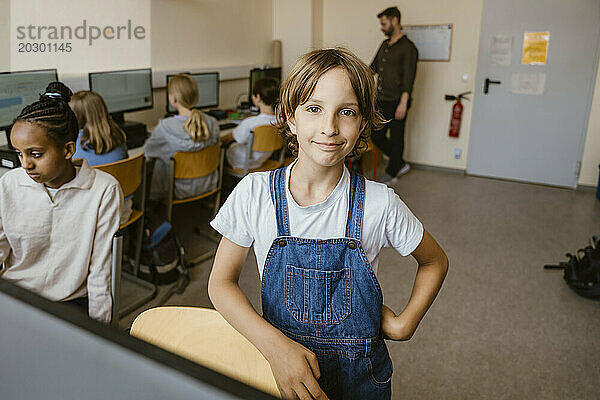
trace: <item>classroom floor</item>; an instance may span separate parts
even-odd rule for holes
[[[442,290],[412,339],[407,342],[387,342],[394,364],[393,399],[597,399],[600,377],[600,302],[582,298],[569,289],[562,278],[562,272],[545,270],[542,265],[566,260],[564,255],[586,245],[591,234],[600,234],[600,202],[591,190],[578,191],[475,177],[431,169],[415,168],[393,187],[443,247],[450,261],[450,269]],[[416,263],[411,257],[403,258],[391,250],[384,249],[381,256],[379,278],[385,294],[385,303],[398,312],[407,302],[414,278]],[[206,220],[208,213],[198,204],[179,206],[175,211],[174,223],[189,258],[215,245],[192,232],[197,221]],[[167,304],[211,307],[206,285],[212,262],[208,261],[191,269],[192,282],[183,294],[173,296]],[[260,311],[259,281],[254,255],[248,258],[240,283],[253,304]],[[120,326],[126,330],[135,316],[152,303],[123,319]],[[124,291],[134,290],[124,283]],[[162,294],[169,287],[160,287]],[[197,223],[206,229],[207,223]]]

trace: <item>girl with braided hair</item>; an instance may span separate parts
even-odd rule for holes
[[[110,290],[112,238],[119,226],[119,214],[123,201],[123,195],[118,182],[111,175],[90,168],[85,160],[72,160],[78,135],[78,125],[76,117],[68,103],[72,94],[71,90],[59,81],[49,84],[39,100],[24,108],[15,120],[11,133],[11,141],[20,159],[21,167],[4,174],[0,179],[0,277],[12,282],[54,301],[68,302],[85,309],[91,318],[108,323],[111,318],[112,299]]]

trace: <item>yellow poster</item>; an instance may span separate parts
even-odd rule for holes
[[[521,64],[543,65],[546,63],[549,40],[550,36],[550,32],[525,32],[524,37],[522,59]]]

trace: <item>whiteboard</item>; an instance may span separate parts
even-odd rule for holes
[[[415,45],[419,53],[419,61],[450,61],[451,50],[452,42],[453,24],[438,24],[436,25],[406,25],[401,28],[403,32]]]

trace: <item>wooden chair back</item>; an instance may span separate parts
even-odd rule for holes
[[[278,150],[282,148],[284,144],[284,140],[282,136],[278,134],[276,128],[271,125],[265,125],[263,126],[259,126],[254,128],[254,138],[252,148],[253,151],[274,151]]]
[[[137,156],[111,163],[95,166],[94,168],[101,170],[110,174],[118,180],[121,186],[125,198],[126,197],[132,195],[142,183],[143,179],[142,173],[143,169],[142,167],[144,162],[144,154],[142,153]]]
[[[220,153],[221,147],[220,142],[214,145],[195,152],[178,152],[174,153],[173,158],[175,161],[175,179],[191,179],[209,175],[218,169],[220,161]]]

